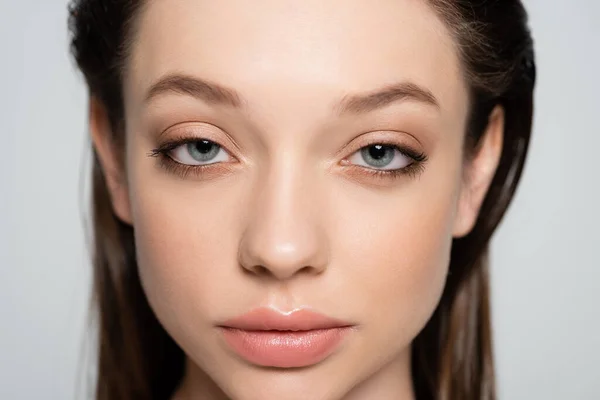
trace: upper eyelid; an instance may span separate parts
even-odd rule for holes
[[[171,126],[163,131],[159,136],[164,136],[169,132],[183,130],[182,133],[177,134],[183,144],[201,140],[208,140],[213,142],[219,146],[232,157],[239,159],[246,159],[241,155],[242,151],[235,141],[227,134],[225,130],[212,123],[196,122],[181,122]],[[381,144],[397,148],[404,156],[412,157],[401,150],[406,147],[414,153],[422,153],[417,146],[408,145],[404,144],[402,140],[394,138],[390,138],[391,135],[398,135],[399,131],[391,131],[380,130],[363,133],[335,153],[334,157],[339,158],[342,153],[349,153],[343,158],[345,159],[351,156],[363,148],[377,144]],[[230,151],[228,146],[217,135],[209,132],[216,129],[221,132],[227,138],[226,142],[230,143],[240,154],[240,157]],[[387,138],[367,136],[378,132],[381,133],[387,133]],[[213,127],[214,128],[202,129],[202,134],[192,133],[199,130],[198,125]],[[414,141],[421,143],[412,134],[406,134]],[[192,131],[187,134],[185,133],[188,129]],[[351,144],[357,142],[356,146]],[[351,147],[351,152],[347,149]]]
[[[352,146],[353,150],[349,152],[349,155],[345,157],[345,159],[353,155],[357,152],[364,148],[379,144],[392,147],[396,149],[403,155],[410,158],[415,158],[409,153],[420,154],[426,157],[424,153],[414,146],[404,144],[399,140],[376,138],[368,138],[363,140],[356,146]]]
[[[224,129],[214,123],[192,121],[188,122],[180,122],[170,126],[161,132],[158,136],[160,138],[170,134],[168,132],[176,131],[173,134],[182,139],[189,139],[190,142],[196,140],[209,140],[224,148],[229,153],[231,153],[218,137],[221,135],[212,134],[211,131],[216,130],[220,131],[227,139],[226,141],[230,143],[237,151],[241,152],[241,148],[230,135],[228,135]],[[203,133],[199,135],[193,132],[201,129]],[[200,125],[207,126],[213,128],[201,128],[197,126]],[[182,129],[183,133],[176,133]],[[208,131],[208,135],[204,133]]]
[[[352,141],[345,145],[335,153],[335,158],[340,157],[344,153],[354,154],[357,151],[365,147],[377,144],[383,144],[399,148],[401,150],[406,147],[417,153],[422,153],[421,146],[422,148],[421,142],[413,135],[405,132],[394,130],[377,130],[363,133],[353,139]],[[348,148],[352,148],[352,152],[349,152]],[[406,139],[401,139],[398,137],[406,137]],[[408,142],[413,142],[413,145],[408,144]]]

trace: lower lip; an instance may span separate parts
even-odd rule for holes
[[[256,365],[281,368],[304,367],[319,363],[333,353],[349,331],[349,327],[334,328],[303,331],[249,331],[232,328],[222,328],[222,332],[226,341],[233,350],[247,361]]]

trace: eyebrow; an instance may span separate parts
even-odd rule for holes
[[[423,103],[439,109],[440,107],[438,101],[431,91],[412,82],[402,82],[385,86],[382,88],[366,94],[354,94],[344,96],[340,102],[334,107],[337,111],[338,115],[349,114],[358,114],[370,112],[389,105],[395,102],[407,100]]]
[[[340,101],[336,103],[333,109],[339,116],[346,114],[358,114],[367,113],[389,105],[395,102],[407,100],[423,103],[439,109],[439,102],[430,90],[411,82],[403,82],[392,84],[365,94],[348,94],[342,97]],[[146,103],[160,95],[172,92],[191,96],[211,104],[228,106],[236,108],[245,108],[247,103],[236,90],[205,80],[185,75],[173,74],[163,78],[151,86],[146,97]]]
[[[241,108],[243,103],[241,97],[235,90],[204,80],[190,76],[174,74],[166,76],[151,86],[145,100],[147,102],[160,95],[172,92],[191,96],[212,104],[225,105],[237,108]]]

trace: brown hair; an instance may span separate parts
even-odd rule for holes
[[[420,399],[458,400],[495,398],[487,256],[488,243],[512,199],[524,165],[531,131],[535,69],[532,39],[527,26],[527,15],[520,0],[428,0],[449,28],[457,44],[470,90],[471,106],[465,144],[468,155],[476,149],[494,106],[501,105],[505,112],[504,146],[499,166],[480,211],[475,227],[468,235],[453,241],[449,273],[443,296],[432,317],[413,343],[412,375],[416,397]],[[96,400],[139,399],[169,399],[184,374],[184,354],[159,323],[149,305],[141,286],[137,267],[132,227],[121,222],[113,212],[105,179],[97,156],[94,151],[92,200],[94,247],[93,262],[94,302],[99,324],[98,374]],[[98,99],[107,110],[115,143],[122,148],[124,144],[123,71],[133,33],[133,22],[143,4],[142,0],[74,0],[70,6],[71,51],[87,82],[91,97]]]

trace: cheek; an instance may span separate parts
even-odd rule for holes
[[[339,252],[352,264],[352,269],[345,272],[354,278],[352,284],[357,284],[355,292],[363,296],[364,312],[371,314],[371,318],[389,324],[397,320],[400,326],[413,330],[420,330],[436,306],[444,286],[448,267],[452,239],[450,233],[453,211],[452,203],[442,201],[438,198],[429,202],[420,202],[413,205],[399,202],[395,211],[390,213],[384,212],[385,207],[378,209],[377,215],[365,216],[378,222],[361,232],[358,228],[352,236],[339,236],[344,241],[338,246],[347,250]]]
[[[158,170],[154,165],[145,165],[132,172],[132,184],[131,197],[137,255],[141,282],[149,302],[160,321],[180,344],[197,342],[200,333],[210,332],[211,324],[219,316],[236,314],[238,310],[228,308],[235,305],[230,301],[231,293],[239,293],[239,271],[236,242],[237,234],[242,218],[236,211],[243,209],[238,199],[244,198],[235,191],[244,189],[239,186],[229,185],[225,182],[194,183],[182,180]]]
[[[449,265],[452,240],[452,231],[460,186],[460,161],[458,157],[430,167],[423,176],[398,189],[392,197],[383,197],[370,193],[351,201],[337,199],[336,213],[328,223],[338,225],[332,239],[336,244],[337,263],[346,265],[338,278],[345,282],[344,290],[354,294],[354,307],[369,320],[369,328],[382,345],[399,348],[408,345],[429,320],[439,301],[445,285]]]
[[[207,309],[211,298],[215,298],[215,292],[232,293],[234,288],[227,285],[232,282],[229,275],[236,265],[236,249],[226,248],[235,234],[232,230],[232,224],[235,220],[235,214],[219,209],[227,206],[223,199],[218,200],[219,206],[215,206],[215,200],[206,200],[202,193],[188,198],[191,192],[171,190],[167,193],[162,193],[158,190],[141,190],[138,195],[142,199],[134,206],[136,241],[136,248],[141,277],[149,296],[160,296],[160,301],[170,303],[184,303],[197,310],[203,307]],[[229,210],[235,210],[231,204]]]

